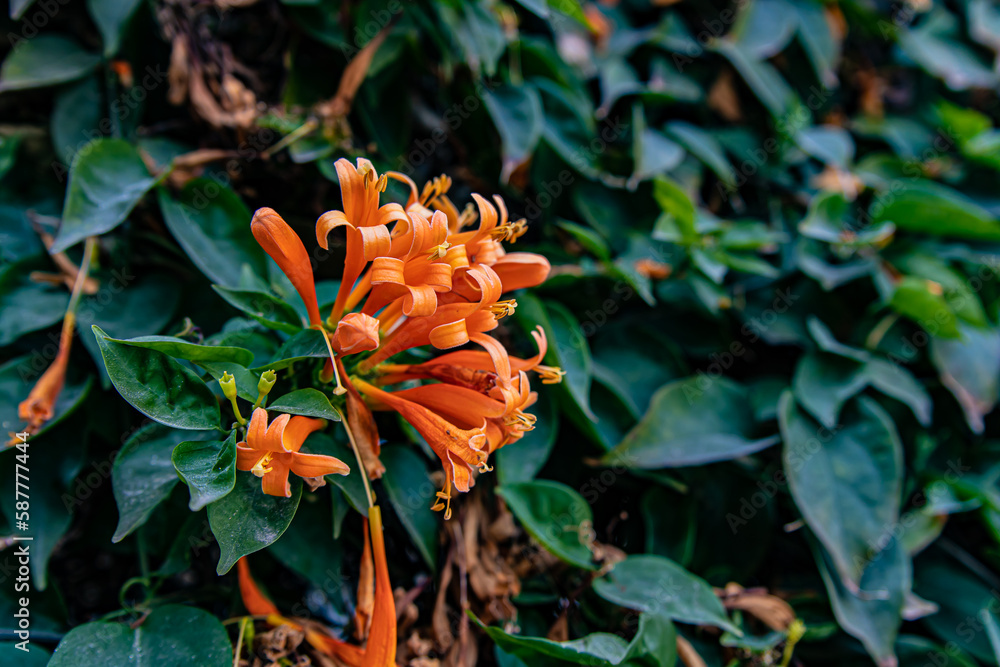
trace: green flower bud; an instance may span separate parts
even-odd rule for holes
[[[276,382],[276,374],[274,370],[268,370],[261,374],[258,386],[259,395],[266,396]]]
[[[232,375],[225,371],[223,377],[219,379],[219,383],[226,398],[231,401],[235,401],[237,394],[235,379]]]

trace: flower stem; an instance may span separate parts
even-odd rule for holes
[[[371,488],[366,469],[361,456],[360,451],[350,426],[345,415],[341,411],[341,419],[355,455],[359,468],[359,472],[362,479],[366,494],[369,508],[374,507],[374,496]]]

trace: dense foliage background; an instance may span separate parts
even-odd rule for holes
[[[199,345],[248,349],[196,364],[148,351],[209,381],[229,370],[312,356],[286,345],[302,306],[249,234],[250,211],[265,205],[280,211],[313,249],[312,222],[340,202],[333,161],[360,154],[422,182],[443,173],[453,178],[452,199],[500,193],[531,231],[516,244],[547,255],[554,271],[546,285],[516,296],[520,307],[499,334],[512,350],[531,355],[525,332],[540,323],[553,343],[548,362],[568,371],[563,385],[541,387],[537,429],[503,451],[448,523],[430,509],[439,468],[408,429],[384,427],[386,476],[379,484],[400,618],[400,664],[781,665],[1000,665],[1000,449],[994,408],[1000,394],[998,134],[1000,9],[988,0],[681,1],[305,0],[11,0],[0,83],[0,417],[5,435],[22,429],[16,408],[54,357],[83,238],[97,234],[99,251],[79,311],[69,374],[52,419],[30,440],[33,646],[29,657],[13,648],[17,566],[13,545],[0,552],[1,655],[14,664],[42,664],[74,627],[52,665],[84,665],[82,646],[104,646],[104,665],[140,650],[154,664],[231,665],[242,609],[232,565],[239,530],[276,529],[280,539],[253,557],[254,573],[283,610],[349,633],[361,544],[356,478],[303,494],[298,506],[247,516],[230,494],[205,508],[179,479],[170,455],[179,442],[213,436],[159,425],[125,403],[110,382],[92,325],[116,340],[165,333]],[[286,651],[259,639],[243,642],[245,664],[322,664],[303,646]],[[5,535],[15,534],[15,448],[4,453],[0,489]],[[315,254],[321,303],[335,292],[341,249]],[[405,190],[391,183],[388,198],[405,201]]]

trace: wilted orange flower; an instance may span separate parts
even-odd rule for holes
[[[261,479],[263,492],[268,495],[290,497],[289,471],[303,478],[319,478],[331,474],[347,475],[350,469],[343,461],[331,456],[300,453],[299,450],[309,434],[324,427],[325,420],[284,414],[274,419],[269,426],[267,411],[258,407],[253,413],[247,428],[246,441],[237,443],[237,468],[242,471],[249,471]]]
[[[18,417],[27,422],[25,429],[27,433],[34,434],[49,420],[54,416],[54,406],[64,386],[74,331],[75,317],[72,312],[67,312],[64,321],[60,337],[60,342],[56,358],[35,384],[27,398],[18,405]]]
[[[395,663],[397,639],[397,624],[395,602],[389,577],[380,509],[377,505],[369,507],[368,516],[364,523],[365,549],[373,555],[375,589],[367,645],[363,648],[349,644],[332,636],[326,629],[313,622],[290,619],[281,616],[276,606],[262,593],[253,579],[245,556],[238,561],[239,586],[244,605],[251,614],[266,617],[266,621],[273,626],[286,625],[305,632],[306,641],[318,651],[336,658],[350,667],[392,667]],[[370,581],[361,581],[360,586],[370,585]]]

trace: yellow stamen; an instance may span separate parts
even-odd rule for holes
[[[435,246],[430,250],[429,254],[429,258],[433,260],[445,257],[447,253],[447,251],[452,245],[447,241]]]
[[[517,307],[517,303],[515,299],[510,299],[506,300],[498,301],[488,307],[490,311],[497,319],[512,315]]]
[[[538,373],[543,385],[544,384],[556,384],[561,382],[566,373],[561,368],[542,365],[538,365],[534,370]]]
[[[522,236],[527,232],[527,220],[523,218],[510,224],[511,230],[508,238],[511,244],[514,244]]]
[[[272,460],[272,453],[267,451],[261,459],[259,459],[251,469],[251,471],[256,477],[261,478],[267,473],[271,472],[272,468],[266,465]]]
[[[475,223],[478,217],[478,212],[473,204],[470,201],[465,207],[459,216],[458,223],[458,230]]]
[[[434,178],[429,182],[425,184],[419,201],[427,207],[435,200],[449,191],[452,184],[452,179],[448,176],[443,174]]]
[[[452,514],[450,505],[451,497],[451,483],[450,477],[446,483],[446,490],[436,492],[436,497],[445,501],[443,503],[439,501],[434,504],[431,508],[432,511],[439,511],[444,510],[444,520],[450,520]]]

